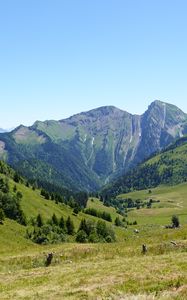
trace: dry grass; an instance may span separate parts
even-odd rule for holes
[[[0,299],[68,299],[128,299],[187,299],[187,258],[186,243],[177,251],[171,248],[165,248],[160,255],[153,246],[149,251],[147,255],[141,255],[140,246],[136,245],[134,249],[130,248],[124,243],[116,244],[110,245],[80,245],[70,244],[54,247],[50,250],[56,251],[53,263],[49,268],[44,267],[44,255],[43,250],[28,257],[24,255],[9,258],[6,263],[6,267],[0,275],[0,287],[1,295]],[[12,262],[18,260],[15,264]]]

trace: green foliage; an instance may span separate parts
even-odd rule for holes
[[[100,220],[97,222],[96,229],[97,233],[99,237],[107,242],[110,242],[115,241],[115,233],[111,227],[107,226],[105,222]]]
[[[112,219],[110,213],[106,212],[105,211],[101,212],[93,208],[88,208],[84,210],[84,213],[100,218],[101,218],[109,222],[112,222]]]
[[[82,243],[89,242],[93,243],[102,242],[114,242],[115,240],[115,234],[111,227],[107,226],[105,222],[103,221],[98,221],[96,224],[95,222],[84,219],[82,219],[76,236],[76,241]]]
[[[15,194],[17,195],[11,195],[11,193],[9,191],[9,187],[7,177],[6,179],[0,178],[0,207],[3,211],[4,215],[8,218],[16,220],[21,224],[24,225],[26,225],[26,219],[20,205],[21,195],[20,191]]]
[[[126,193],[130,192],[134,190],[138,190],[149,189],[157,186],[161,184],[176,184],[187,181],[187,161],[186,157],[187,147],[187,137],[183,137],[177,141],[171,146],[167,148],[159,154],[156,155],[146,161],[146,162],[131,170],[123,176],[118,179],[114,182],[105,187],[102,192],[102,197],[113,198],[117,195],[122,193]]]
[[[49,192],[45,191],[47,190],[41,189],[41,195],[44,196],[45,199],[48,200],[50,199],[50,195]]]
[[[59,221],[59,226],[61,229],[65,229],[65,222],[63,217],[62,215]]]
[[[42,214],[38,214],[36,219],[36,223],[38,227],[42,227],[44,224],[43,219],[41,215]]]
[[[54,225],[53,226],[49,224],[45,224],[40,227],[34,227],[34,229],[29,231],[30,230],[27,230],[26,237],[30,239],[35,243],[40,244],[50,244],[64,242],[66,239],[65,232],[58,227]]]
[[[43,244],[58,243],[63,242],[67,240],[66,234],[71,235],[75,234],[74,233],[74,226],[73,222],[69,216],[65,222],[63,217],[61,217],[59,221],[55,214],[53,214],[51,219],[45,224],[44,223],[41,214],[38,214],[36,220],[32,220],[31,224],[34,228],[27,229],[26,236],[27,238],[32,240],[34,242],[39,244]],[[81,234],[79,238],[79,242],[81,238]]]
[[[115,221],[115,225],[118,226],[123,226],[123,222],[121,221],[119,217],[116,217]]]
[[[69,216],[66,221],[66,227],[68,236],[69,235],[73,235],[74,233],[74,226],[73,222],[70,217],[71,216]]]
[[[76,236],[76,241],[79,243],[86,243],[88,240],[88,236],[84,230],[79,230]]]
[[[4,193],[8,193],[9,192],[9,188],[8,181],[7,179],[0,178],[0,190]]]
[[[173,214],[171,221],[172,221],[172,225],[174,228],[178,228],[180,225],[179,219],[178,216],[174,215]]]
[[[52,223],[53,224],[57,226],[59,225],[59,222],[55,214],[52,215],[52,221],[51,219]]]
[[[4,209],[0,208],[0,224],[3,224],[4,218],[5,220],[5,215],[3,210]]]
[[[14,178],[13,178],[16,183],[19,183],[20,179],[20,175],[16,172],[14,175]]]

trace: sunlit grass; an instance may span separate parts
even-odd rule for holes
[[[150,198],[161,200],[150,209],[135,209],[128,213],[128,220],[136,219],[139,224],[126,228],[117,228],[113,225],[117,235],[117,242],[110,244],[82,244],[68,243],[42,246],[34,244],[25,238],[25,228],[13,221],[6,220],[4,225],[0,225],[0,299],[25,299],[29,300],[34,299],[71,299],[115,299],[141,300],[166,299],[187,299],[187,203],[186,199],[187,191],[187,184],[173,187],[163,187],[152,189],[151,195],[146,191],[137,192],[122,196],[135,199],[139,198],[144,200]],[[23,193],[22,206],[27,216],[36,216],[40,211],[46,220],[54,211],[58,216],[71,214],[77,227],[82,217],[95,218],[82,213],[76,217],[72,215],[72,209],[41,198],[39,191],[34,191],[22,185],[17,185],[18,190]],[[100,210],[105,210],[111,213],[113,220],[117,215],[114,209],[105,207],[97,200],[89,201],[88,205]],[[171,222],[171,217],[174,213],[179,216],[181,227],[177,229],[167,229],[163,226]],[[50,267],[45,267],[46,254],[50,252],[54,252],[54,258]],[[148,249],[146,254],[142,255],[142,244],[146,244]],[[135,228],[139,229],[138,233],[133,232]]]

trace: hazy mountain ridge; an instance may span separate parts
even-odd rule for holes
[[[107,182],[144,160],[153,153],[162,149],[171,143],[177,138],[181,137],[187,133],[187,115],[174,105],[169,104],[156,100],[151,104],[146,112],[141,116],[128,113],[113,106],[107,106],[94,109],[90,111],[81,113],[60,121],[47,121],[43,122],[37,121],[30,127],[20,126],[10,133],[0,134],[0,141],[4,143],[4,148],[1,147],[0,156],[5,159],[25,175],[36,179],[43,175],[49,182],[76,188],[90,190],[97,189]],[[35,160],[35,167],[31,164]],[[27,168],[23,167],[26,163]]]
[[[8,130],[1,128],[0,128],[0,133],[8,132],[6,131]]]

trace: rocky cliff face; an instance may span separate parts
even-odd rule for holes
[[[180,109],[173,105],[169,104],[156,100],[150,105],[148,109],[141,117],[141,139],[139,144],[134,162],[140,162],[151,155],[155,152],[161,150],[167,146],[177,138],[179,138],[187,133],[186,123],[187,125],[187,115],[180,110]]]
[[[19,169],[23,173],[32,177],[32,173],[35,173],[35,177],[40,176],[46,170],[50,173],[46,175],[45,180],[49,178],[51,183],[55,182],[62,183],[66,185],[71,184],[79,188],[84,188],[90,190],[95,189],[106,183],[112,178],[126,171],[133,166],[142,161],[156,151],[161,150],[175,139],[182,136],[187,133],[187,115],[175,106],[158,101],[154,101],[142,116],[133,115],[112,106],[108,106],[81,113],[64,120],[56,121],[35,122],[33,126],[28,128],[23,126],[19,127],[9,134],[0,134],[0,140],[5,144],[6,157],[9,162]],[[39,173],[36,161],[40,162]],[[27,165],[27,173],[24,166]],[[1,150],[0,155],[4,155]],[[28,167],[32,164],[32,168]],[[35,163],[33,166],[33,159]],[[30,171],[28,175],[28,168]]]

